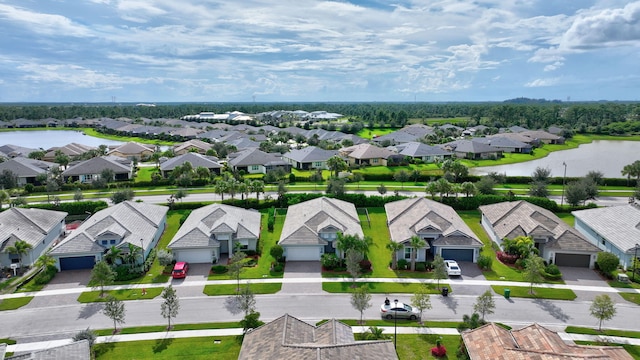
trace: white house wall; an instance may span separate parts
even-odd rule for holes
[[[608,252],[612,253],[617,256],[620,260],[621,265],[626,269],[632,265],[633,254],[628,254],[623,250],[619,248],[614,244],[603,237],[591,228],[580,219],[576,217],[574,227],[587,239],[593,244],[602,250]]]
[[[499,245],[501,246],[502,242],[502,240],[495,232],[492,225],[488,219],[486,218],[484,214],[482,215],[481,224],[485,231],[491,239],[493,241]]]

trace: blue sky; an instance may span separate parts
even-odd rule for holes
[[[0,102],[110,102],[114,96],[117,102],[196,102],[374,101],[498,101],[518,97],[542,98],[578,101],[597,100],[640,100],[640,1],[413,0],[320,1],[310,0],[239,0],[0,0]]]

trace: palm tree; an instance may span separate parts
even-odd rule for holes
[[[137,246],[130,243],[128,245],[128,251],[125,256],[125,261],[131,265],[132,266],[136,264],[137,258],[141,256],[141,248]]]
[[[426,243],[424,240],[417,236],[412,236],[410,240],[409,244],[412,248],[411,255],[411,270],[415,272],[415,264],[418,250],[426,245]]]
[[[227,191],[228,189],[228,185],[227,181],[221,179],[221,180],[216,181],[216,183],[214,187],[214,191],[215,193],[220,195],[221,196],[221,200],[224,201],[224,195]]]
[[[391,251],[392,261],[392,269],[397,270],[397,252],[403,249],[404,245],[393,241],[389,241],[386,246],[387,249]]]
[[[35,265],[36,267],[45,269],[56,264],[56,261],[53,257],[48,254],[43,254],[36,260]]]
[[[33,248],[33,246],[25,241],[23,240],[17,240],[14,244],[14,245],[6,247],[5,251],[10,254],[18,255],[19,262],[21,267],[22,267],[22,257],[30,252],[28,251]]]
[[[111,246],[111,247],[104,256],[105,261],[111,265],[115,264],[117,259],[122,257],[122,250],[114,246]]]
[[[250,182],[250,191],[256,193],[256,199],[259,203],[259,199],[260,193],[264,193],[264,188],[265,186],[263,181],[259,180],[254,180]]]
[[[348,167],[346,163],[343,159],[336,155],[328,159],[326,163],[328,168],[334,173],[335,173],[335,177],[337,178],[340,171],[346,170]]]
[[[432,199],[435,199],[435,197],[438,192],[438,186],[436,182],[432,181],[431,181],[426,184],[425,192],[429,194],[430,194]]]
[[[378,340],[387,339],[387,336],[383,334],[384,329],[380,328],[376,326],[370,326],[369,328],[369,332],[366,337],[370,340]]]

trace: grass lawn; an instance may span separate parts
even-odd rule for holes
[[[555,215],[559,217],[562,220],[570,226],[574,228],[575,218],[571,213],[556,213]]]
[[[135,182],[150,182],[151,180],[151,175],[156,171],[156,167],[155,166],[153,167],[140,167],[136,174]]]
[[[29,297],[12,298],[0,300],[0,311],[13,310],[15,310],[24,306],[28,304],[33,298],[33,296],[27,296]]]
[[[385,247],[390,240],[386,215],[383,207],[376,208],[367,208],[371,222],[369,226],[366,216],[363,211],[359,211],[359,218],[361,222],[364,234],[372,239],[372,244],[369,248],[369,253],[368,257],[372,264],[372,272],[369,277],[388,278],[398,277],[389,267],[391,259],[391,252]]]
[[[628,293],[619,293],[621,297],[622,297],[627,301],[640,305],[640,294],[634,293],[636,294]]]
[[[133,141],[145,144],[164,145],[174,145],[180,142],[175,142],[152,139],[142,138],[138,137],[122,136],[101,133],[96,130],[92,128],[74,128],[74,130],[80,130],[87,135],[100,138],[114,140],[116,141],[129,142]],[[49,128],[46,129],[49,130]]]
[[[412,327],[419,327],[444,328],[456,328],[461,322],[431,321],[425,321],[423,325],[418,323],[420,322],[403,319],[397,319],[397,326]],[[366,320],[363,326],[367,326],[388,327],[394,326],[394,320],[389,320],[382,319],[378,320]],[[341,319],[339,321],[347,325],[352,326],[362,326],[359,324],[359,320],[353,319]],[[328,320],[324,320],[315,324],[320,325]],[[423,317],[427,317],[427,310],[424,311]]]
[[[142,341],[96,344],[94,349],[97,360],[122,359],[131,359],[134,353],[136,359],[231,359],[235,359],[238,357],[241,345],[241,338],[234,336],[224,336],[220,337],[203,337],[195,338],[163,339]]]
[[[12,339],[4,338],[0,338],[0,344],[3,343],[7,344],[8,345],[15,345],[16,343],[16,341]]]
[[[399,360],[412,360],[435,359],[443,359],[441,358],[437,358],[431,355],[430,349],[436,346],[437,339],[442,339],[442,344],[447,350],[447,357],[444,358],[453,359],[457,358],[455,354],[461,340],[461,336],[450,336],[431,335],[433,334],[410,335],[400,334],[397,339],[397,352]]]
[[[377,137],[385,135],[396,131],[400,129],[397,128],[363,128],[355,135],[357,135],[363,138],[371,140],[375,134]]]
[[[105,291],[104,296],[100,297],[100,290],[81,293],[77,300],[80,303],[103,302],[111,295],[122,301],[131,300],[143,300],[152,299],[160,295],[163,289],[163,288],[155,287],[157,288],[146,288],[146,295],[142,295],[141,289],[133,289],[113,290]]]
[[[567,326],[564,332],[571,333],[593,335],[598,335],[615,336],[631,338],[640,338],[640,331],[614,330],[616,329],[603,329],[601,332],[595,329],[582,327],[571,326]]]
[[[227,322],[225,323],[208,323],[186,324],[178,324],[172,325],[171,331],[197,330],[208,329],[219,329],[242,328],[239,322]],[[167,326],[163,325],[157,325],[155,326],[144,326],[123,328],[119,329],[118,334],[135,334],[140,333],[163,332],[167,331]],[[107,329],[94,330],[98,336],[107,336],[113,334],[113,328]]]
[[[203,292],[206,295],[211,296],[232,295],[236,294],[237,287],[236,283],[232,285],[205,285]],[[281,290],[282,283],[258,283],[254,284],[250,284],[251,291],[255,294],[272,294],[276,293]],[[240,288],[246,285],[240,284]]]
[[[504,295],[504,288],[509,288],[511,297],[528,298],[532,298],[556,300],[574,300],[576,297],[575,293],[569,289],[551,289],[547,288],[533,287],[533,295],[529,293],[530,287],[512,287],[492,285],[492,289],[499,295]]]
[[[359,286],[366,285],[370,293],[382,294],[389,293],[408,293],[413,294],[423,285],[416,283],[384,283],[362,282],[356,284]],[[353,291],[352,284],[351,282],[323,282],[322,289],[330,293],[349,293]],[[436,288],[436,284],[426,284],[431,294],[439,294],[441,291]],[[440,284],[440,288],[448,287],[451,294],[451,287],[445,284]]]
[[[637,346],[625,344],[621,344],[607,343],[587,341],[575,341],[576,344],[583,345],[607,346],[620,346],[624,348],[634,359],[639,360],[640,360],[640,346]]]

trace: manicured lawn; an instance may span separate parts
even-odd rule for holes
[[[444,358],[453,359],[457,358],[455,354],[461,340],[461,336],[444,336],[427,334],[421,335],[410,335],[400,334],[397,339],[397,352],[399,360],[412,360],[435,359],[443,359],[441,358],[437,358],[431,355],[430,349],[436,346],[436,342],[439,337],[442,341],[442,345],[447,349],[447,357]],[[394,334],[387,334],[392,338]]]
[[[0,338],[0,344],[4,343],[8,345],[12,345],[16,344],[16,341],[12,339],[2,338]]]
[[[178,324],[172,325],[171,331],[197,330],[210,329],[220,329],[241,328],[242,326],[237,322],[228,322],[224,323],[209,323],[187,324]],[[163,332],[167,331],[167,325],[158,325],[156,326],[149,326],[131,327],[119,329],[118,334],[133,334],[140,333]],[[107,336],[113,334],[113,328],[107,329],[94,330],[98,336]]]
[[[575,222],[575,217],[570,213],[556,213],[555,215],[557,216],[570,226],[573,227]]]
[[[383,207],[377,208],[368,208],[370,223],[368,222],[365,213],[359,210],[359,218],[361,222],[364,234],[372,239],[372,244],[369,248],[369,253],[368,257],[372,264],[372,270],[371,277],[381,277],[392,278],[398,276],[390,269],[389,264],[391,260],[391,252],[385,247],[390,240],[386,214]]]
[[[619,293],[624,299],[635,304],[640,305],[640,294],[634,293],[636,294],[628,293]]]
[[[131,300],[143,300],[152,299],[160,295],[163,289],[163,288],[155,287],[157,288],[146,288],[146,294],[142,295],[141,289],[132,289],[114,290],[106,291],[103,297],[100,296],[100,290],[81,293],[77,300],[78,302],[82,303],[101,302],[105,302],[108,296],[113,296],[122,301]]]
[[[593,335],[598,335],[615,336],[631,338],[640,338],[640,331],[614,330],[616,329],[603,329],[601,332],[596,329],[581,327],[571,326],[567,326],[564,332],[571,333]]]
[[[365,128],[361,130],[355,135],[361,136],[360,137],[371,140],[375,134],[377,137],[385,135],[393,132],[398,130],[400,129],[394,128]]]
[[[151,167],[145,167],[140,167],[136,174],[135,182],[150,182],[151,180],[151,175],[156,171],[156,167],[155,166]]]
[[[236,283],[232,285],[205,285],[203,292],[205,295],[212,296],[231,295],[236,294],[237,287]],[[281,290],[282,283],[258,283],[254,284],[250,284],[251,291],[255,294],[272,294],[276,293]],[[240,284],[241,288],[246,285]]]
[[[28,304],[33,298],[33,296],[27,296],[29,297],[24,297],[4,299],[0,301],[0,311],[13,310],[15,310],[24,306]]]
[[[133,141],[145,144],[166,145],[173,145],[179,143],[177,142],[165,141],[161,140],[136,137],[122,136],[101,133],[96,130],[92,128],[74,128],[74,130],[81,130],[87,135],[100,138],[113,140],[125,142],[129,142]],[[46,129],[49,130],[49,128]]]
[[[397,319],[397,326],[412,327],[420,327],[443,328],[456,328],[461,323],[459,322],[431,321],[425,321],[424,324],[420,324],[418,321],[414,321],[402,319]],[[370,326],[387,327],[394,326],[394,320],[387,320],[381,319],[379,320],[365,320],[364,326]],[[362,326],[359,324],[359,320],[353,319],[342,319],[338,320],[350,326]],[[427,318],[429,310],[425,310],[423,314],[423,318]],[[319,325],[327,321],[328,320],[324,320],[316,324]]]
[[[96,360],[123,359],[131,359],[133,354],[135,359],[235,359],[238,357],[241,345],[241,341],[239,337],[233,336],[224,336],[220,337],[210,337],[167,339],[150,340],[146,341],[124,342],[100,344],[95,345]]]
[[[423,285],[416,283],[384,283],[362,282],[356,284],[360,286],[366,285],[370,293],[406,293],[413,294]],[[349,293],[353,291],[352,284],[351,282],[323,282],[322,286],[323,290],[332,293]],[[439,294],[441,291],[436,288],[436,284],[426,284],[432,294]],[[440,288],[449,287],[450,292],[451,294],[451,288],[445,284],[440,284]]]
[[[504,295],[504,288],[509,288],[511,297],[528,298],[532,298],[556,300],[574,300],[576,297],[575,293],[569,289],[551,289],[547,288],[533,287],[533,295],[529,293],[530,287],[512,287],[492,285],[492,289],[499,295]]]

